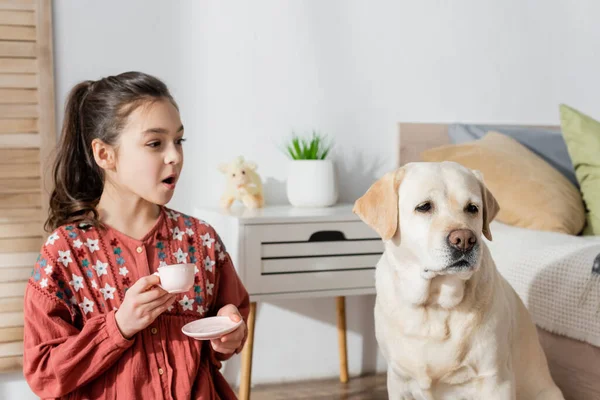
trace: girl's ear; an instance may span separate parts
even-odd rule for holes
[[[105,143],[99,139],[95,139],[91,142],[94,159],[99,167],[105,170],[109,170],[114,168],[116,163],[116,155],[113,147]]]

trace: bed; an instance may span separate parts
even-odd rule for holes
[[[600,236],[583,236],[516,227],[502,222],[494,221],[491,226],[493,241],[487,243],[499,271],[512,285],[529,310],[538,328],[539,338],[547,357],[552,375],[567,400],[585,400],[600,399],[600,275],[591,271],[600,265]],[[399,123],[398,148],[396,163],[400,166],[410,162],[423,160],[422,155],[424,151],[453,143],[449,134],[451,124]],[[550,129],[559,129],[559,127],[542,127]]]

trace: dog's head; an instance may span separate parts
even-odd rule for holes
[[[382,239],[405,256],[410,256],[421,269],[421,275],[429,277],[439,275],[459,273],[468,278],[479,266],[481,258],[481,247],[482,235],[492,241],[490,223],[499,211],[498,203],[486,186],[480,173],[453,162],[429,163],[410,163],[395,171],[387,174],[373,184],[363,196],[356,201],[353,210],[361,219],[379,233]]]

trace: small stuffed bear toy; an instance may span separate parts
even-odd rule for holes
[[[264,202],[262,182],[260,177],[255,171],[257,167],[256,163],[247,161],[241,155],[232,162],[227,164],[220,164],[219,169],[227,178],[225,193],[221,196],[220,205],[223,209],[228,209],[235,200],[241,201],[247,208],[252,209],[264,207]]]

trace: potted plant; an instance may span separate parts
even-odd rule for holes
[[[288,176],[286,186],[288,200],[294,207],[326,207],[336,204],[338,197],[338,192],[334,162],[327,158],[332,147],[332,142],[328,140],[327,136],[314,131],[308,139],[293,134],[285,148],[285,152],[291,159],[288,170]]]

